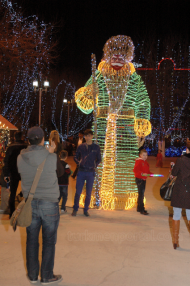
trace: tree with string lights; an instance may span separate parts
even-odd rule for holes
[[[42,79],[43,75],[48,76],[50,64],[54,62],[57,57],[57,53],[56,51],[58,42],[53,40],[53,26],[39,21],[37,17],[35,16],[24,18],[20,10],[16,11],[14,10],[10,1],[1,1],[0,6],[0,75],[1,87],[0,85],[1,105],[1,113],[19,127],[23,129],[28,127],[29,119],[37,97],[33,94],[32,87],[32,79],[37,78]]]

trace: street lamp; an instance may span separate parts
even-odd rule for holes
[[[40,87],[38,89],[38,81],[36,80],[33,81],[34,92],[37,92],[35,91],[39,90],[39,127],[41,124],[41,105],[42,91],[48,92],[47,91],[48,86],[49,88],[49,81],[46,80],[48,79],[46,79],[43,84],[44,86],[44,88]]]

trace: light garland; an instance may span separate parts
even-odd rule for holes
[[[171,147],[176,138],[180,138],[184,141],[189,135],[189,119],[188,112],[189,114],[190,90],[190,82],[189,78],[190,70],[190,48],[184,45],[173,43],[169,43],[166,45],[159,40],[158,40],[157,45],[155,50],[151,49],[152,59],[149,54],[145,62],[145,56],[142,51],[144,50],[144,43],[137,45],[136,55],[143,67],[139,67],[137,68],[145,82],[150,95],[152,96],[151,100],[152,102],[151,121],[153,128],[151,135],[146,138],[145,144],[156,139],[157,142],[160,139],[164,140],[165,137],[171,137]],[[155,145],[151,154],[155,155],[157,151],[157,147]],[[153,61],[155,64],[152,66]],[[156,95],[156,101],[155,98],[155,93]],[[155,54],[156,56],[154,61]]]

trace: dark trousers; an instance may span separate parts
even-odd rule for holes
[[[72,176],[74,179],[77,175],[78,171],[78,165],[77,165],[75,170]]]
[[[138,179],[140,178],[135,178],[136,184],[137,184],[138,192],[137,208],[137,211],[141,211],[140,212],[144,210],[145,208],[144,209],[144,204],[143,199],[144,201],[144,196],[146,184],[146,180]]]
[[[15,199],[18,186],[20,178],[19,176],[15,176],[11,174],[10,177],[10,192],[9,203],[10,213],[10,218],[12,214],[15,210]]]
[[[84,211],[87,211],[90,203],[91,198],[91,194],[94,181],[94,172],[87,172],[79,171],[77,176],[76,187],[76,192],[74,200],[74,204],[73,209],[76,211],[78,211],[79,205],[80,196],[82,192],[83,187],[86,180],[86,195],[85,202]]]
[[[59,202],[60,201],[62,197],[62,201],[61,210],[66,210],[66,205],[68,194],[68,185],[63,185],[61,186],[60,184],[59,188],[60,192]]]
[[[26,228],[27,234],[26,257],[26,263],[29,278],[31,279],[37,280],[39,273],[39,258],[38,260],[39,252],[39,233],[42,225],[42,252],[41,275],[41,279],[49,279],[53,278],[54,259],[55,253],[55,246],[57,239],[57,230],[59,222],[59,207],[58,202],[50,202],[42,200],[38,200],[34,199],[32,202],[32,222],[30,226]]]

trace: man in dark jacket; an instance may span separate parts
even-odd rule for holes
[[[49,147],[49,152],[44,146],[44,131],[39,127],[31,127],[28,132],[28,138],[31,145],[26,149],[22,150],[17,160],[18,170],[21,176],[21,181],[24,199],[27,198],[36,174],[39,165],[45,160],[45,164],[35,191],[34,197],[32,201],[32,220],[31,225],[26,228],[27,232],[26,259],[27,265],[28,277],[31,283],[38,283],[39,268],[41,268],[41,284],[46,285],[58,282],[62,279],[61,275],[53,275],[55,250],[55,246],[57,238],[57,230],[59,222],[59,203],[58,205],[59,191],[56,169],[61,176],[64,172],[64,169],[61,164],[61,169],[57,170],[57,156],[54,152],[56,146],[54,141]],[[42,258],[41,267],[40,267],[38,258],[39,252],[39,234],[42,226]]]
[[[91,198],[91,194],[94,181],[95,173],[95,169],[99,164],[101,161],[101,156],[100,149],[99,145],[96,144],[92,142],[93,136],[93,132],[89,129],[87,129],[84,134],[85,136],[86,143],[81,144],[77,149],[74,160],[76,160],[75,161],[79,167],[77,178],[76,187],[76,192],[74,200],[74,204],[73,209],[72,216],[76,216],[79,206],[79,201],[85,181],[86,181],[86,196],[84,210],[84,214],[85,216],[89,216],[88,209],[90,202]]]
[[[3,170],[5,182],[7,177],[10,182],[10,195],[9,202],[10,212],[9,216],[11,217],[11,216],[15,209],[15,198],[20,178],[17,167],[17,158],[20,153],[21,150],[27,148],[27,146],[22,139],[22,132],[18,131],[14,134],[15,143],[11,144],[8,148],[6,152],[6,155],[4,159],[4,165]]]

